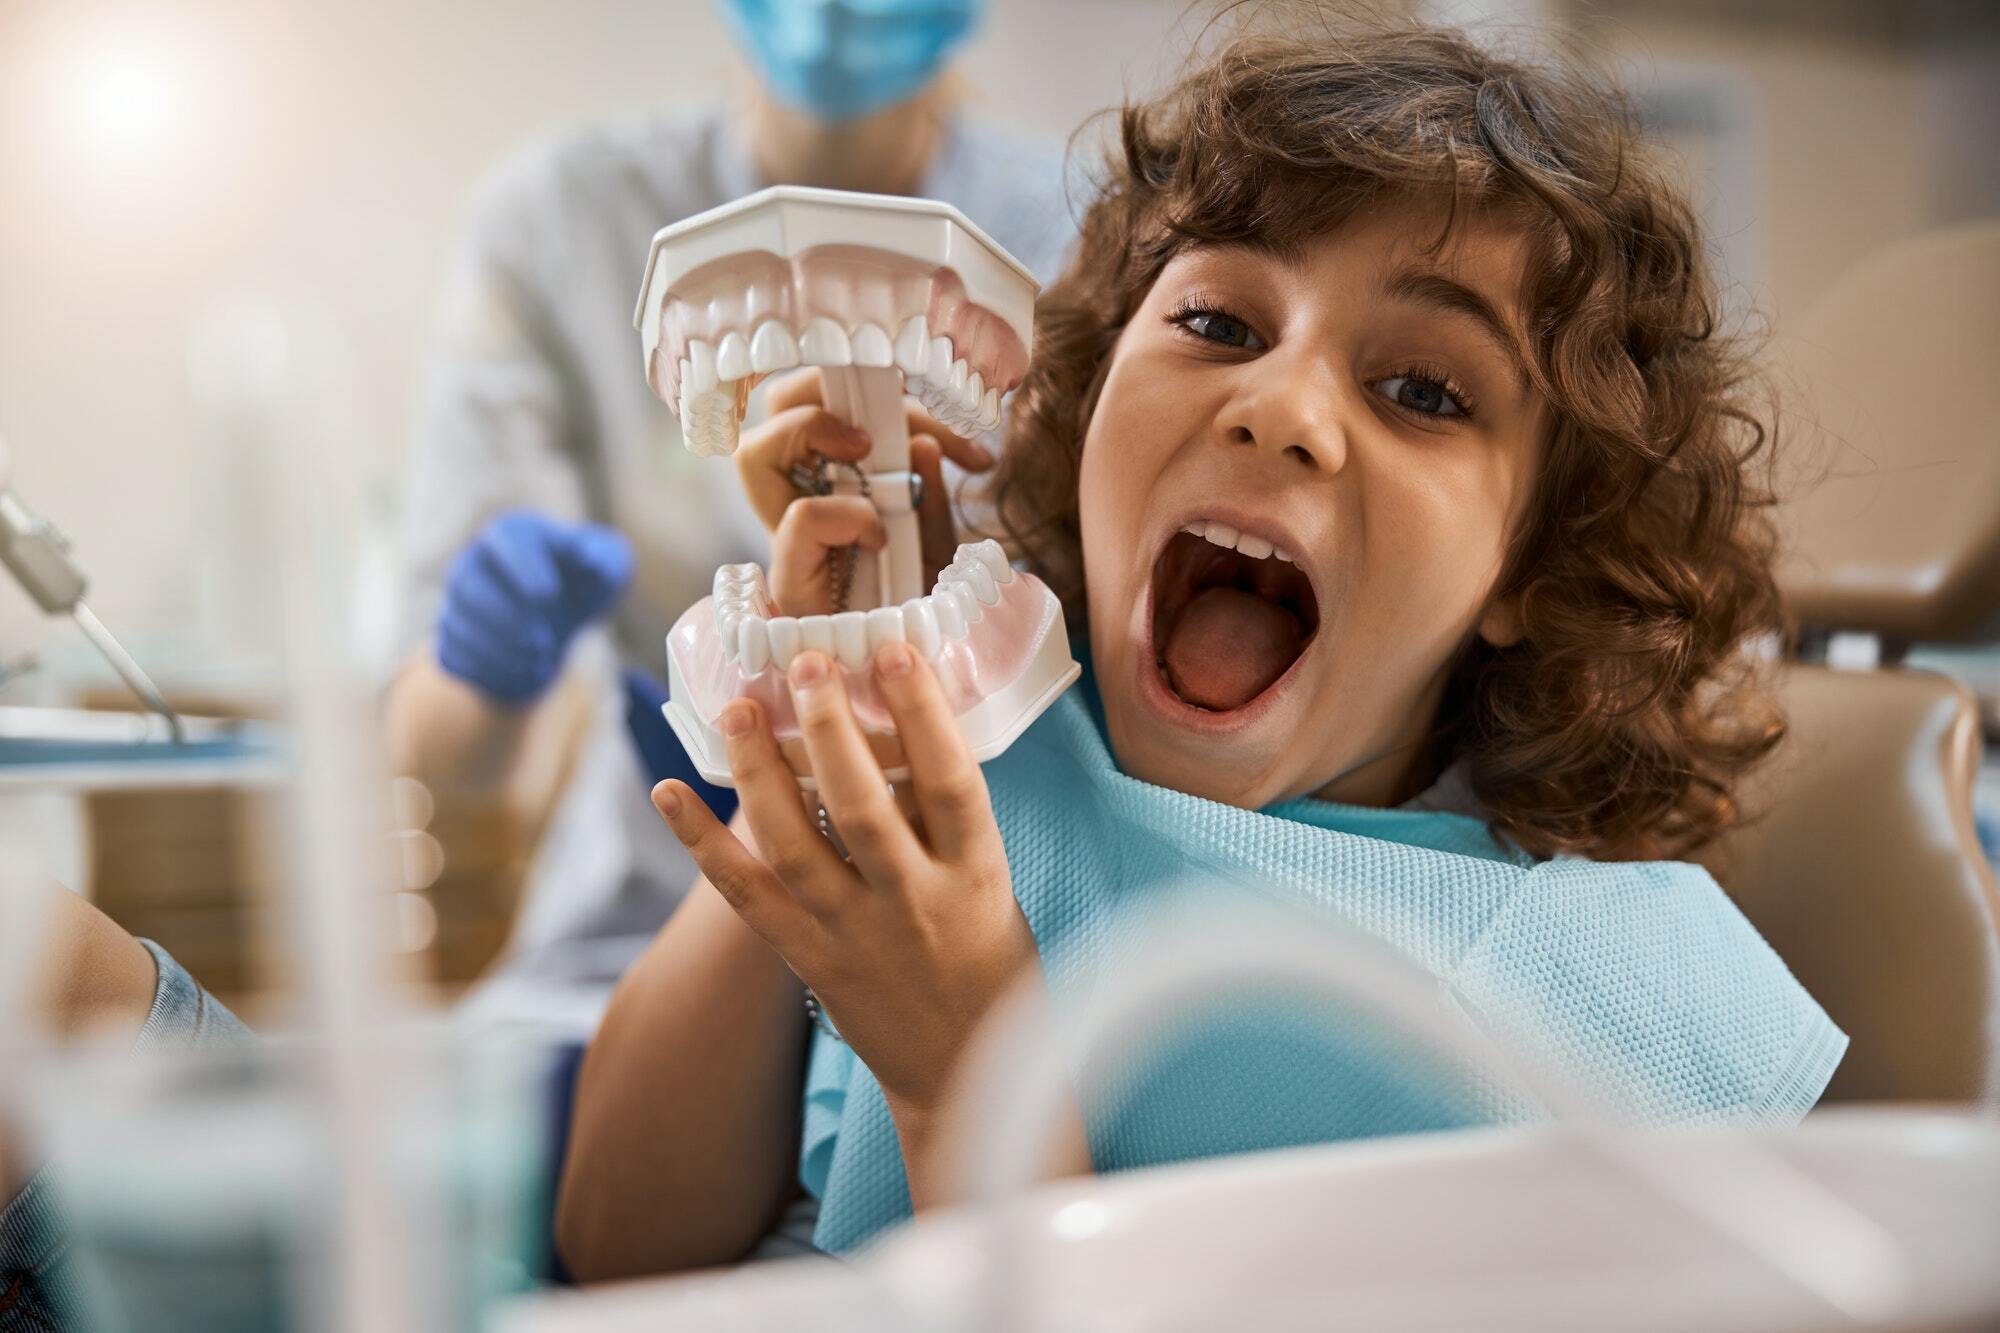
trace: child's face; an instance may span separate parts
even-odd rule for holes
[[[1439,220],[1412,207],[1376,210],[1284,257],[1232,246],[1192,250],[1170,261],[1120,338],[1085,443],[1079,491],[1092,655],[1115,753],[1126,772],[1157,784],[1249,808],[1308,793],[1369,805],[1406,799],[1452,665],[1475,634],[1502,646],[1519,636],[1517,607],[1494,595],[1509,541],[1524,518],[1547,418],[1521,371],[1518,297],[1526,243],[1496,222],[1462,224],[1442,252],[1424,253]]]

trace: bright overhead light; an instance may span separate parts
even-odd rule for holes
[[[192,136],[193,79],[181,52],[156,36],[141,31],[119,32],[107,26],[79,36],[54,69],[55,110],[65,151],[75,155],[76,165],[91,170],[151,176],[170,166]]]

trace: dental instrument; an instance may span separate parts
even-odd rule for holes
[[[185,740],[183,722],[145,672],[82,599],[89,581],[74,558],[72,543],[53,523],[29,510],[11,490],[11,455],[4,440],[0,440],[0,560],[46,615],[68,614],[131,690],[150,709],[165,720],[172,743],[179,744]]]
[[[911,467],[903,397],[907,391],[951,430],[968,433],[998,425],[1001,398],[1020,383],[1028,367],[1037,284],[1025,268],[954,208],[940,202],[797,187],[773,187],[661,230],[654,238],[636,314],[648,384],[677,414],[687,446],[700,457],[733,453],[751,388],[764,375],[802,365],[821,367],[827,409],[869,436],[868,458],[821,488],[871,499],[888,535],[880,553],[848,548],[839,560],[832,615],[778,616],[761,568],[751,562],[718,569],[711,594],[681,616],[668,636],[669,697],[664,714],[706,781],[733,786],[716,722],[734,697],[757,698],[805,789],[814,790],[784,674],[798,652],[811,648],[834,658],[890,781],[909,776],[891,719],[867,669],[875,651],[892,640],[908,643],[932,662],[975,760],[995,758],[1078,677],[1058,599],[1037,577],[1013,569],[997,541],[965,542],[925,595],[920,532],[921,481]]]

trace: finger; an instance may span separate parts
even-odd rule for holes
[[[437,661],[444,670],[505,705],[520,705],[538,696],[556,673],[557,665],[548,651],[524,651],[517,640],[497,636],[476,622],[465,620],[440,628],[436,647]]]
[[[540,529],[510,521],[524,516],[511,516],[496,523],[495,540],[481,542],[478,559],[483,572],[493,581],[516,596],[523,605],[540,608],[552,605],[560,594],[560,577],[553,557]]]
[[[736,453],[738,469],[756,513],[767,529],[775,529],[786,507],[800,496],[791,474],[795,467],[808,463],[815,453],[835,460],[858,461],[866,457],[870,446],[866,435],[815,403],[798,405],[772,415],[744,435]]]
[[[956,434],[913,399],[905,399],[907,428],[910,435],[928,434],[940,440],[945,455],[968,471],[985,471],[996,461],[991,451],[978,441]],[[772,414],[802,406],[823,406],[825,401],[823,372],[816,368],[803,368],[798,372],[773,381],[767,391],[767,407]]]
[[[896,884],[928,857],[894,802],[887,781],[854,716],[842,676],[825,654],[809,651],[798,654],[787,673],[803,739],[818,782],[820,798],[855,864],[866,880],[880,888]]]
[[[942,454],[967,471],[982,472],[991,468],[996,460],[991,450],[976,440],[958,435],[914,400],[906,400],[906,418],[910,436],[929,435],[938,441]]]
[[[634,552],[628,539],[614,528],[586,522],[564,532],[554,548],[565,601],[572,602],[585,620],[598,616],[615,604],[631,581],[634,570]]]
[[[924,499],[919,514],[922,551],[926,586],[934,584],[937,575],[955,556],[957,537],[944,484],[939,443],[935,438],[925,435],[911,439],[911,466],[922,479]]]
[[[834,549],[856,544],[867,550],[880,550],[886,542],[886,529],[870,498],[856,495],[799,498],[785,512],[774,534],[771,585],[772,595],[785,615],[827,614],[833,610],[830,555]]]
[[[824,406],[824,391],[822,371],[816,367],[802,367],[795,371],[774,377],[769,381],[766,390],[766,409],[773,414],[788,409],[806,405]]]
[[[744,921],[782,955],[797,942],[807,924],[803,910],[774,871],[752,854],[696,795],[686,783],[672,778],[656,785],[651,795],[655,808],[698,865],[703,874]]]
[[[888,643],[876,652],[873,669],[884,700],[894,720],[910,770],[916,801],[930,846],[946,861],[960,861],[985,850],[997,832],[984,779],[968,748],[933,670],[908,644]]]
[[[448,593],[448,604],[442,618],[455,626],[475,626],[501,645],[511,645],[516,653],[551,651],[555,649],[555,635],[544,616],[531,606],[523,604],[513,590],[486,580],[463,581]]]
[[[761,708],[753,700],[738,699],[725,707],[718,721],[731,771],[736,781],[741,811],[763,859],[797,900],[809,910],[823,915],[839,909],[861,885],[853,869],[844,863],[804,809],[796,776],[784,759]]]

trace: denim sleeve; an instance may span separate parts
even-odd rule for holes
[[[70,1240],[58,1215],[45,1173],[38,1173],[0,1213],[0,1333],[40,1333],[72,1327],[76,1311],[82,1309],[73,1266],[67,1262]],[[151,1009],[135,1043],[135,1049],[187,1049],[234,1045],[252,1040],[252,1034],[235,1015],[201,987],[171,955],[149,939],[140,941],[156,961],[156,988]]]

